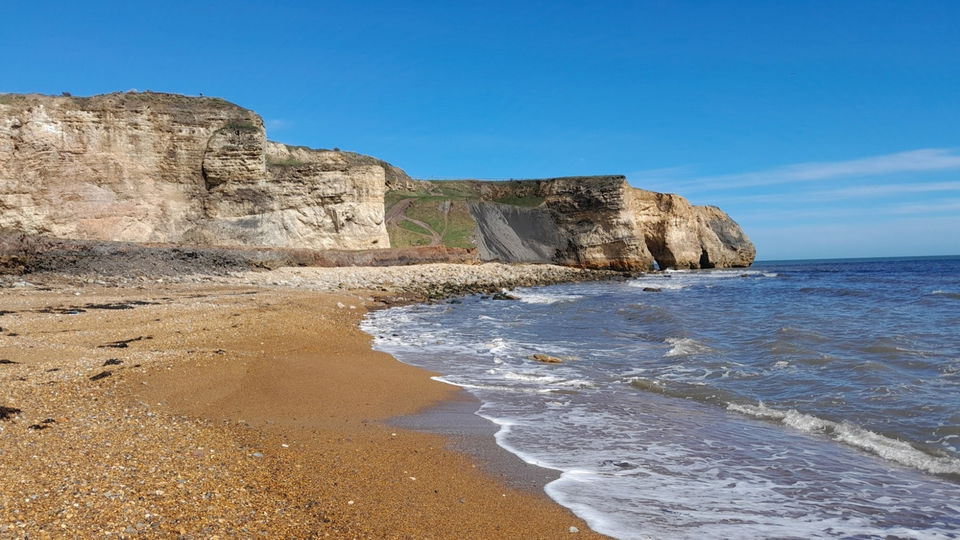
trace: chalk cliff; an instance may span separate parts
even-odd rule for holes
[[[405,176],[403,172],[379,160],[357,154],[288,147],[267,141],[262,119],[253,112],[217,98],[199,98],[157,93],[119,93],[85,98],[0,94],[0,228],[66,238],[222,245],[357,249],[388,246],[383,217],[383,199],[387,179]]]

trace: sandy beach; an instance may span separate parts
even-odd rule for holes
[[[545,496],[531,474],[526,487],[514,477],[524,469],[497,465],[507,458],[474,456],[450,448],[456,437],[414,431],[391,419],[464,399],[454,387],[430,380],[430,374],[370,349],[370,338],[357,328],[362,315],[396,290],[340,292],[308,289],[303,272],[289,270],[277,277],[263,272],[254,286],[248,276],[229,283],[158,283],[121,287],[33,283],[0,290],[0,402],[6,416],[0,423],[0,537],[80,536],[281,537],[553,538],[595,536],[583,522]],[[300,288],[266,285],[290,279],[293,272]]]

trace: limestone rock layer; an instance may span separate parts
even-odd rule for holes
[[[0,229],[67,238],[192,244],[355,249],[386,247],[389,243],[384,225],[383,200],[387,178],[402,179],[406,174],[384,162],[354,153],[290,148],[267,141],[262,119],[253,112],[217,98],[198,98],[156,93],[120,93],[84,98],[0,94]]]
[[[478,188],[485,198],[503,199],[503,189],[511,189],[515,197],[534,196],[543,199],[538,206],[529,208],[489,201],[471,204],[471,212],[477,222],[476,242],[482,259],[521,262],[547,262],[587,267],[626,270],[645,270],[656,267],[690,269],[750,266],[755,258],[755,248],[737,223],[717,207],[692,205],[680,195],[657,193],[631,187],[624,176],[574,177],[515,182],[502,187],[488,187],[492,182]]]

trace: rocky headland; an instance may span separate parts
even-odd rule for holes
[[[718,208],[693,206],[681,196],[634,189],[623,176],[574,177],[514,182],[430,182],[413,180],[402,170],[377,158],[338,150],[317,150],[268,141],[262,118],[254,112],[218,98],[130,92],[87,97],[0,94],[0,231],[44,238],[222,248],[260,248],[326,251],[383,250],[420,246],[471,249],[475,261],[549,263],[599,269],[701,268],[749,266],[756,250],[738,225]],[[464,263],[464,253],[453,252],[450,261]],[[443,249],[433,249],[428,260],[435,261]],[[372,260],[396,258],[391,255],[375,255]],[[418,262],[415,252],[406,262]]]

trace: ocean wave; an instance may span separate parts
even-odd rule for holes
[[[691,338],[666,338],[665,343],[669,344],[673,347],[663,356],[667,357],[686,356],[694,354],[700,354],[713,351],[712,348]]]
[[[929,294],[936,296],[953,299],[960,299],[960,293],[953,291],[940,290],[936,290]]]
[[[774,278],[779,277],[779,273],[754,270],[666,270],[664,273],[645,275],[630,281],[627,285],[640,288],[657,288],[663,290],[679,290],[698,285],[709,287],[714,283],[720,281],[727,281],[737,278]]]
[[[759,418],[777,421],[804,432],[822,434],[832,439],[866,451],[893,462],[934,474],[960,474],[960,459],[946,456],[934,456],[917,449],[907,442],[885,436],[848,423],[835,422],[799,412],[793,409],[785,411],[770,408],[761,403],[756,405],[729,403],[726,409]]]
[[[511,293],[522,302],[530,304],[553,304],[563,302],[573,302],[585,297],[581,295],[563,294],[540,292],[530,292],[522,290],[515,290]]]
[[[456,378],[447,376],[435,376],[430,379],[469,390],[501,392],[519,394],[542,394],[551,393],[553,389],[545,388],[533,388],[516,385],[507,385],[485,384],[470,383],[456,380]]]
[[[511,371],[507,371],[502,374],[504,379],[517,381],[530,382],[541,384],[549,384],[563,381],[563,379],[559,377],[553,376],[538,375],[517,373]]]
[[[637,278],[627,284],[632,287],[645,288],[655,288],[663,290],[680,290],[688,287],[689,283],[681,282],[677,280],[670,280],[668,275],[667,277],[651,278],[647,277]]]

